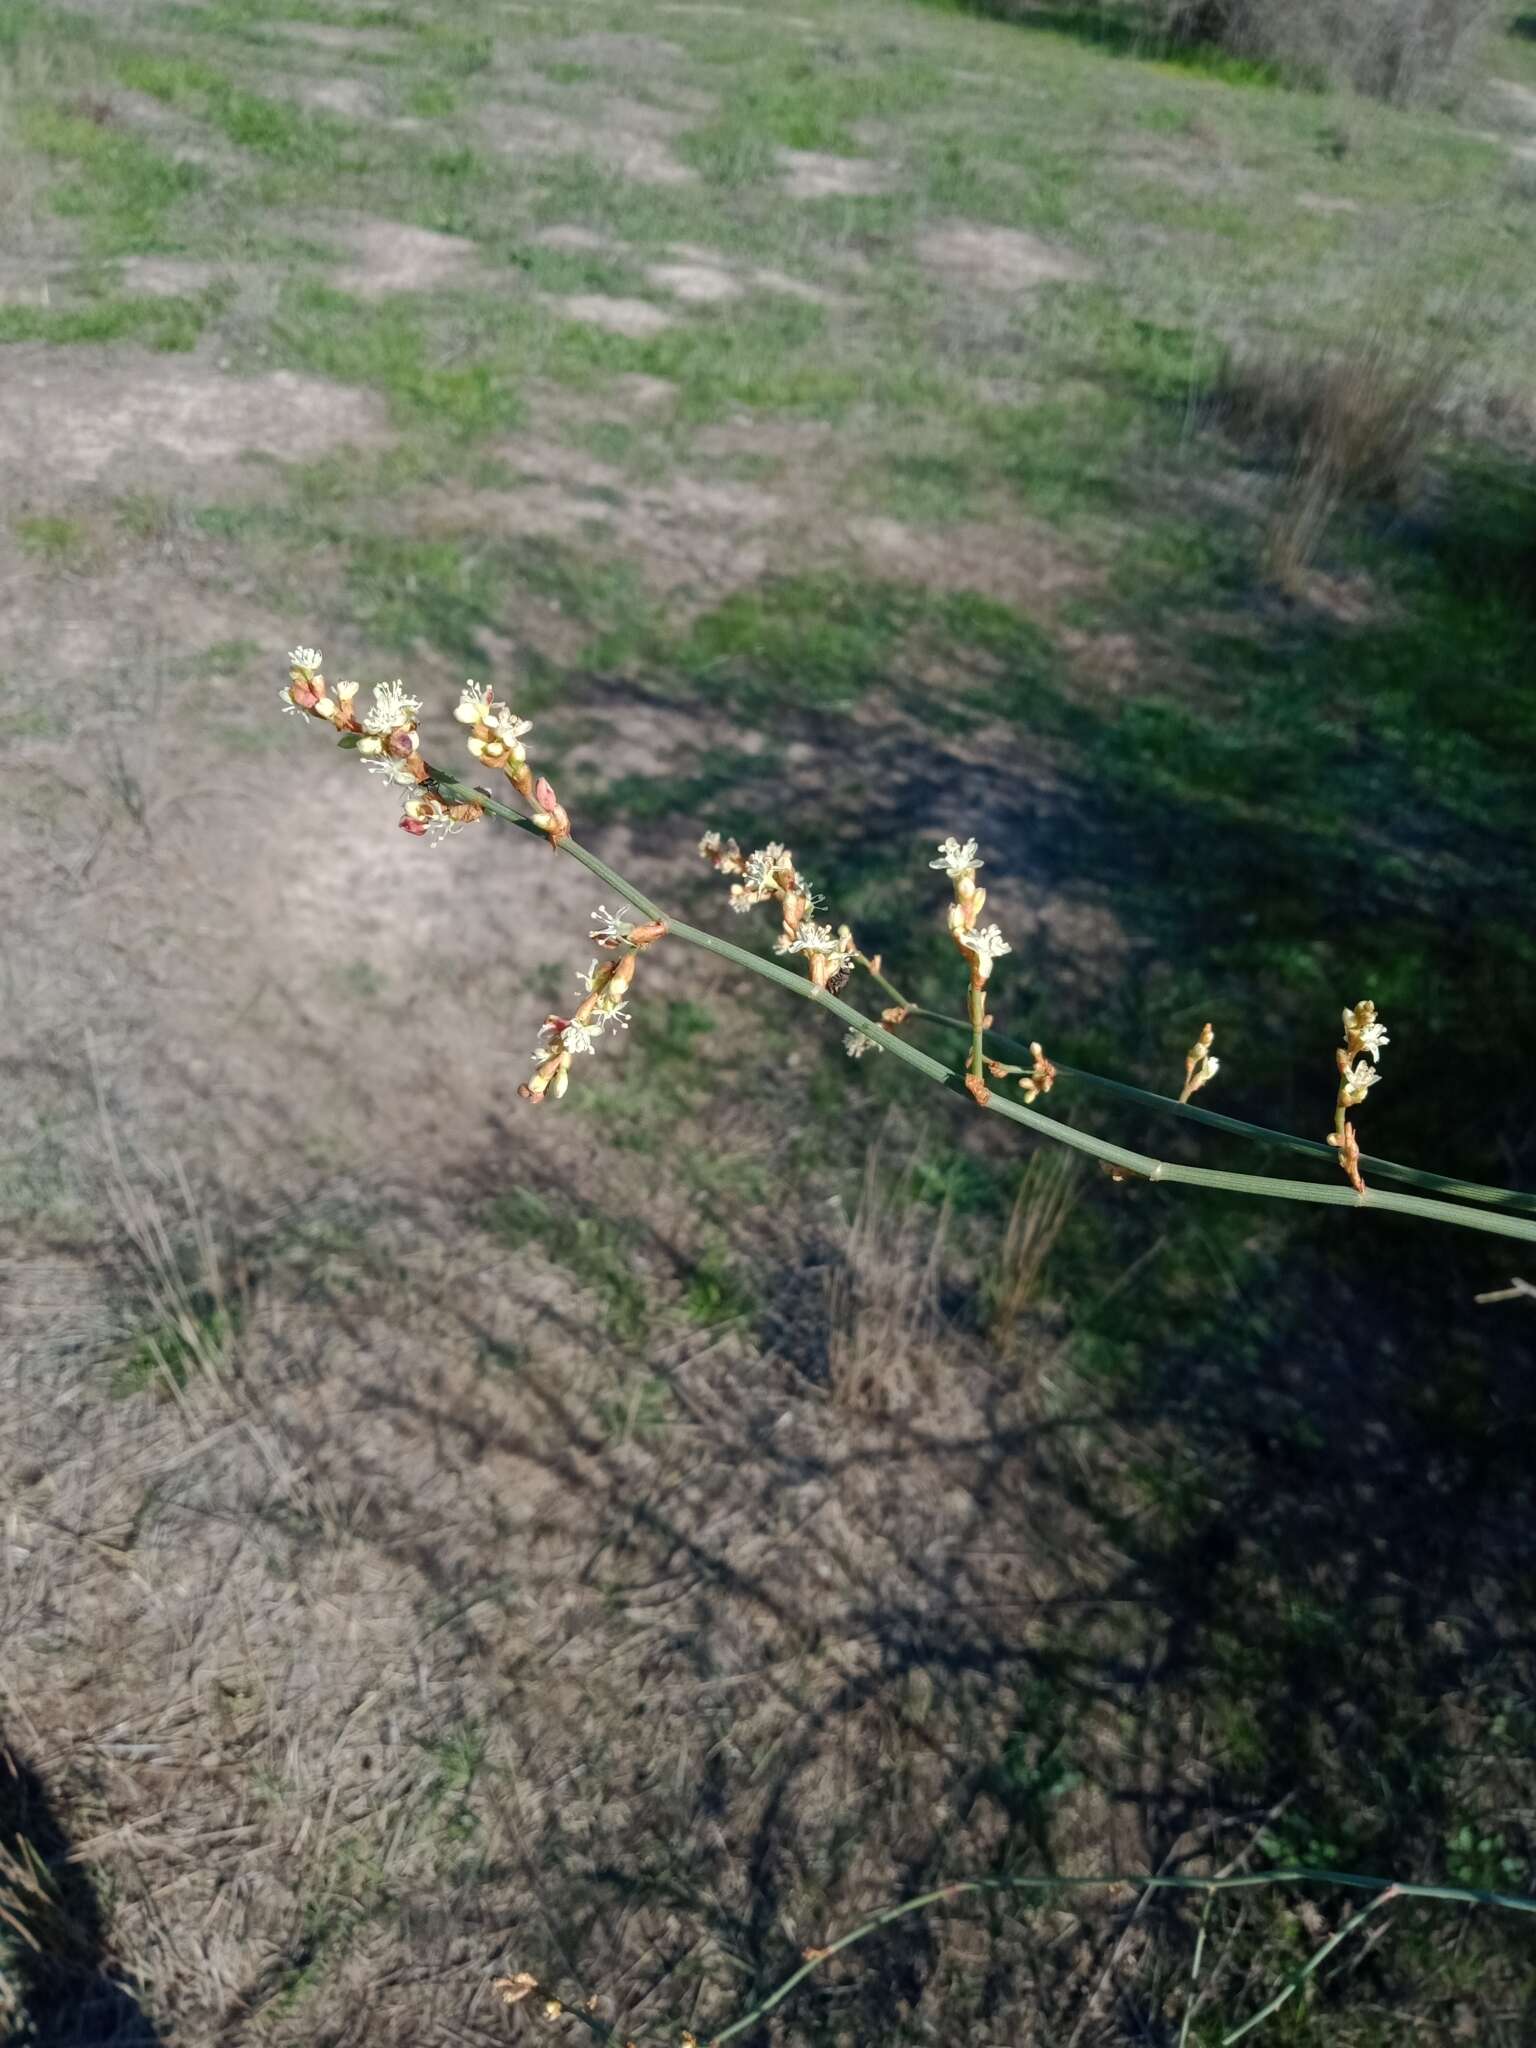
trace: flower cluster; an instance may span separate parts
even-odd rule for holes
[[[412,836],[439,838],[484,816],[483,806],[470,800],[447,801],[428,787],[429,772],[421,754],[417,719],[422,702],[407,693],[400,679],[375,685],[371,706],[359,717],[357,707],[360,685],[353,680],[329,684],[321,671],[321,651],[302,645],[289,653],[289,681],[279,694],[286,710],[330,726],[337,734],[340,745],[358,754],[372,772],[411,792],[404,800],[401,828]]]
[[[950,836],[938,847],[938,858],[929,863],[930,868],[945,873],[953,883],[954,899],[948,914],[948,928],[958,947],[967,955],[974,990],[984,988],[995,962],[1012,951],[996,924],[980,927],[978,920],[986,900],[986,891],[977,884],[976,875],[982,864],[974,837],[962,843]]]
[[[1338,1080],[1334,1129],[1328,1136],[1328,1143],[1338,1151],[1340,1167],[1362,1198],[1366,1192],[1361,1171],[1361,1157],[1355,1128],[1346,1111],[1359,1105],[1381,1077],[1378,1064],[1382,1048],[1391,1042],[1371,1000],[1364,1000],[1342,1011],[1344,1044],[1335,1051]]]
[[[1178,1099],[1182,1103],[1187,1103],[1191,1097],[1211,1081],[1219,1071],[1220,1061],[1210,1051],[1214,1041],[1214,1029],[1212,1023],[1206,1022],[1198,1038],[1186,1055],[1184,1084]]]
[[[577,979],[582,998],[569,1017],[551,1014],[538,1033],[543,1042],[532,1056],[536,1069],[531,1081],[521,1084],[517,1092],[525,1100],[537,1103],[550,1096],[558,1100],[566,1093],[574,1057],[595,1053],[595,1042],[608,1029],[628,1029],[628,999],[640,950],[665,934],[666,926],[659,922],[632,924],[598,906],[592,938],[615,958],[592,961],[588,971]]]
[[[803,957],[813,985],[838,994],[851,976],[859,958],[853,935],[848,925],[835,927],[816,919],[818,903],[815,893],[799,874],[790,849],[775,841],[745,856],[737,842],[711,830],[699,841],[699,853],[721,874],[734,878],[730,891],[731,908],[739,913],[775,899],[780,906],[781,926],[774,950],[782,955]]]
[[[1041,1044],[1037,1041],[1032,1041],[1029,1048],[1034,1065],[1019,1083],[1027,1104],[1032,1104],[1039,1096],[1050,1092],[1056,1079],[1056,1068],[1045,1055]]]
[[[986,1104],[988,1093],[983,1076],[983,1035],[991,1020],[986,1010],[985,989],[995,962],[1013,950],[996,924],[981,926],[978,921],[986,900],[986,892],[975,879],[982,864],[974,837],[962,843],[951,835],[938,846],[938,858],[928,863],[931,869],[944,873],[952,882],[953,898],[948,915],[948,928],[957,947],[966,956],[969,973],[969,1014],[972,1030],[972,1051],[965,1085],[978,1103]]]
[[[492,688],[468,680],[453,714],[457,722],[471,728],[466,745],[473,758],[485,767],[499,768],[523,797],[533,806],[533,822],[546,832],[553,847],[570,834],[570,821],[552,786],[543,776],[535,777],[522,742],[532,729],[531,722],[515,715],[507,705],[497,702]]]

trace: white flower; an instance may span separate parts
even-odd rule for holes
[[[459,704],[455,707],[453,715],[458,722],[468,725],[486,722],[486,715],[493,700],[492,686],[478,686],[470,679],[464,684]]]
[[[1202,1083],[1207,1082],[1219,1072],[1221,1062],[1219,1058],[1208,1054],[1203,1063],[1201,1074]]]
[[[819,955],[830,958],[841,958],[846,950],[841,939],[828,925],[807,921],[801,925],[794,939],[785,939],[782,934],[774,950],[789,954]]]
[[[845,1050],[849,1057],[856,1060],[861,1058],[870,1051],[884,1051],[877,1038],[858,1029],[850,1029],[846,1034],[843,1042]]]
[[[376,757],[383,754],[383,739],[376,735],[368,735],[359,739],[355,752],[365,757]]]
[[[995,924],[975,930],[955,932],[957,943],[976,957],[984,980],[997,959],[1012,952],[1012,948],[1002,937],[999,927]]]
[[[1344,1033],[1347,1045],[1352,1052],[1362,1052],[1375,1061],[1379,1059],[1381,1049],[1391,1042],[1383,1024],[1375,1017],[1374,1007],[1362,1003],[1353,1010],[1347,1008],[1342,1012]]]
[[[627,941],[633,923],[621,906],[617,913],[610,913],[605,905],[600,904],[592,914],[595,928],[590,931],[589,936],[600,944],[615,945]]]
[[[753,852],[747,858],[743,872],[746,888],[758,893],[758,900],[764,900],[779,889],[778,872],[780,868],[794,866],[787,847],[772,841],[766,847]]]
[[[594,1040],[600,1033],[602,1026],[597,1023],[583,1024],[571,1019],[556,1035],[556,1041],[564,1051],[570,1054],[593,1054],[595,1050]]]
[[[1347,1106],[1352,1106],[1364,1100],[1369,1088],[1377,1083],[1382,1077],[1376,1068],[1362,1062],[1342,1072],[1343,1100]]]
[[[336,697],[349,705],[359,692],[360,684],[354,680],[344,680],[337,683],[334,687]]]
[[[384,735],[415,726],[415,715],[421,710],[421,700],[406,694],[401,680],[375,685],[373,706],[364,720],[365,729],[371,734]]]
[[[577,976],[577,987],[584,993],[590,994],[600,974],[605,972],[607,964],[594,958],[586,972]]]
[[[621,997],[611,1003],[601,1002],[595,1014],[601,1021],[602,1025],[613,1024],[624,1030],[628,1030],[630,1021],[626,1000]]]
[[[321,651],[317,648],[301,646],[290,651],[288,658],[290,667],[311,674],[320,669],[322,660]]]
[[[487,723],[509,747],[513,747],[533,729],[532,721],[515,716],[507,706],[495,706],[489,714]]]
[[[426,839],[434,844],[462,829],[460,823],[449,816],[446,809],[437,798],[414,796],[405,800],[402,806],[403,816],[424,827]]]
[[[365,765],[371,773],[381,774],[388,783],[418,787],[416,777],[407,765],[387,755],[379,755],[365,759]]]
[[[939,858],[928,863],[931,869],[940,870],[951,876],[973,872],[985,863],[977,859],[978,843],[974,838],[968,839],[963,846],[951,835],[938,848]]]

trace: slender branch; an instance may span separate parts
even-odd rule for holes
[[[861,952],[856,952],[854,956],[858,964],[866,970],[881,989],[891,998],[894,1005],[913,1014],[917,1014],[916,1006],[895,986],[877,965]]]
[[[1337,1168],[1337,1154],[1326,1143],[1252,1124],[1192,1103],[1186,1103],[1056,1061],[1056,1074],[1157,1112],[1182,1117],[1210,1128],[1323,1160]],[[1376,1177],[1396,1179],[1453,1196],[1536,1215],[1536,1196],[1456,1179],[1361,1154],[1361,1167]],[[912,1017],[969,1032],[967,1020],[915,1004],[907,1006]],[[1027,1049],[1018,1038],[994,1031],[988,1034],[988,1042],[998,1053],[1022,1057]]]
[[[1333,1937],[1282,1994],[1239,2031],[1249,2031],[1272,2012],[1311,1974],[1368,1913],[1395,1896],[1413,1896],[1536,1913],[1536,1897],[1478,1891],[1471,1888],[1398,1882],[1380,1877],[1296,1867],[1210,1878],[1132,1874],[1097,1876],[1029,1876],[957,1880],[886,1909],[864,1921],[828,1946],[811,1951],[798,1969],[752,2009],[711,2038],[710,2048],[718,2048],[760,2021],[827,1960],[897,1920],[935,1904],[969,1894],[1015,1891],[1046,1892],[1127,1886],[1145,1890],[1199,1891],[1209,1896],[1226,1890],[1253,1889],[1288,1883],[1317,1883],[1372,1891],[1379,1894]]]
[[[1349,1188],[1193,1167],[1136,1152],[1077,1130],[993,1092],[983,1108],[1137,1178],[1209,1188],[1223,1192],[1341,1207],[1387,1210],[1536,1243],[1536,1222],[1375,1190],[1364,1200]],[[673,918],[600,859],[567,835],[557,841],[558,850],[572,857],[648,917],[665,923],[671,936],[774,983],[828,1011],[846,1025],[871,1036],[871,1020],[839,998],[779,964]],[[548,845],[548,835],[528,818],[456,777],[428,769],[430,785],[446,797],[473,802]],[[964,1093],[964,1076],[892,1033],[882,1033],[879,1041],[886,1054],[944,1087]]]
[[[1187,2048],[1190,2028],[1200,2002],[1198,1988],[1209,1924],[1216,1897],[1215,1890],[1208,1890],[1201,1916],[1191,1969],[1190,1990],[1183,2015],[1177,2048]]]
[[[1337,1948],[1373,1913],[1399,1895],[1401,1887],[1393,1885],[1365,1905],[1336,1931],[1282,1989],[1248,2020],[1223,2036],[1221,2048],[1230,2048],[1283,2007],[1294,1994],[1306,1984],[1332,1952]]]

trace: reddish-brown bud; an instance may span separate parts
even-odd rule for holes
[[[409,731],[399,730],[389,735],[385,742],[384,751],[394,758],[403,760],[415,751],[414,737]]]

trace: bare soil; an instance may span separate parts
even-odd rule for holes
[[[1046,282],[1086,280],[1094,274],[1093,266],[1078,254],[1020,230],[955,221],[931,228],[918,239],[917,256],[932,273],[946,282],[989,292],[1012,294],[1027,292]]]
[[[123,351],[75,351],[66,357],[42,347],[18,345],[0,351],[5,374],[0,381],[0,462],[26,475],[137,485],[167,465],[226,464],[248,453],[300,460],[346,445],[376,445],[386,437],[384,407],[377,395],[285,371],[235,378],[203,362]]]

